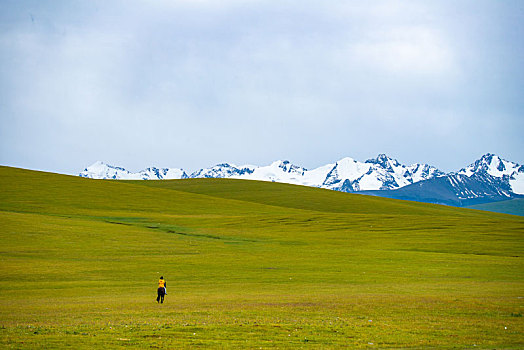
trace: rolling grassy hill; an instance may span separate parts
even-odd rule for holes
[[[515,199],[504,201],[475,205],[469,207],[469,208],[489,211],[509,214],[516,215],[524,216],[524,197]]]
[[[319,348],[364,347],[522,348],[524,344],[523,300],[524,294],[524,221],[522,217],[366,196],[274,183],[235,180],[209,179],[137,182],[93,180],[0,166],[0,344],[5,348],[180,347],[284,348],[305,347]],[[157,279],[162,274],[167,279],[168,293],[164,305],[155,303]]]

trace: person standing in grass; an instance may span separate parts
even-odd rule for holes
[[[166,289],[167,285],[165,280],[164,280],[163,276],[161,276],[158,283],[157,297],[156,301],[162,303],[163,303],[164,299],[164,296],[167,294]]]

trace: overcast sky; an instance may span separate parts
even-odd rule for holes
[[[517,163],[524,164],[524,1],[284,1],[212,0],[74,1],[0,1],[0,164],[73,174],[98,160],[134,171],[150,166],[179,167],[189,171],[223,162],[264,165],[281,158],[311,169],[347,156],[363,161],[384,152],[403,163],[427,162],[445,171],[457,170],[490,151]]]

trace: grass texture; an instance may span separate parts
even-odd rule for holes
[[[423,348],[513,349],[524,348],[524,272],[523,259],[524,217],[343,193],[320,189],[275,183],[221,179],[201,179],[158,181],[123,181],[93,180],[0,166],[0,347],[5,348],[294,348]],[[162,275],[167,280],[168,292],[164,305],[155,303],[158,276]]]

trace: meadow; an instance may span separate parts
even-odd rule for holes
[[[223,179],[200,179],[157,181],[122,181],[94,180],[0,166],[0,347],[5,348],[188,348],[422,348],[515,349],[524,348],[524,261],[524,217],[345,193],[277,183]],[[168,294],[163,305],[155,302],[158,276],[166,277]]]

